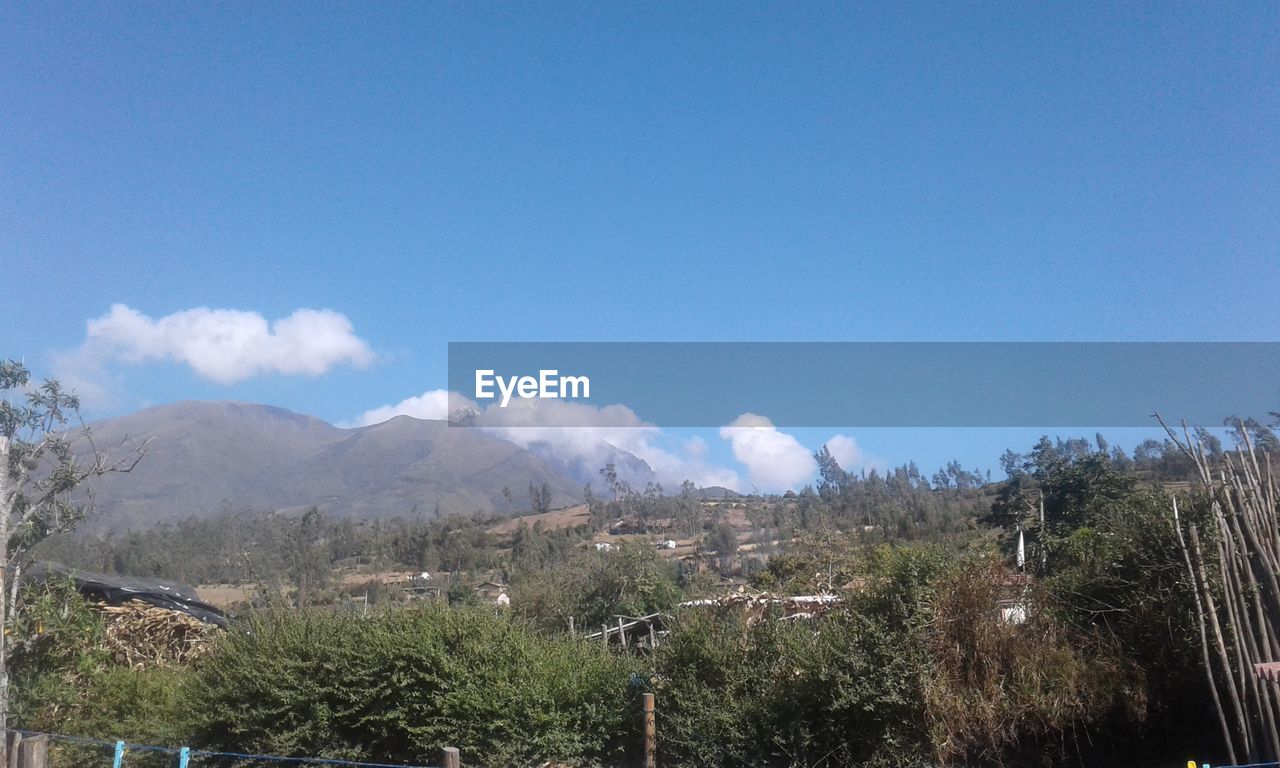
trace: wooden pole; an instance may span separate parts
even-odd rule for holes
[[[1192,556],[1199,579],[1199,585],[1205,604],[1213,641],[1221,665],[1229,702],[1236,720],[1236,732],[1242,736],[1244,751],[1250,762],[1255,762],[1256,753],[1248,717],[1240,696],[1236,681],[1232,674],[1232,667],[1218,616],[1218,612],[1204,565],[1204,558],[1196,525],[1192,523],[1188,527]]]
[[[5,735],[5,742],[6,746],[4,763],[7,768],[18,768],[18,760],[17,753],[22,740],[22,734],[15,731],[8,731]]]
[[[644,729],[644,768],[656,768],[656,734],[655,703],[654,694],[646,693],[642,695],[643,703]]]
[[[575,620],[573,616],[568,616],[568,625],[569,631],[571,638],[576,638],[575,625]]]
[[[443,768],[460,768],[460,752],[458,748],[446,747],[443,751]]]
[[[627,648],[627,639],[626,630],[624,624],[624,618],[620,616],[617,617],[618,629],[620,637],[620,642],[623,649]]]
[[[18,747],[18,764],[20,768],[48,768],[48,754],[49,736],[41,734],[22,739]]]

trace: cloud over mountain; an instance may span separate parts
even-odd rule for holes
[[[427,420],[443,420],[449,418],[450,414],[462,409],[474,407],[474,403],[458,393],[451,393],[443,389],[427,390],[421,395],[406,398],[397,403],[378,407],[366,411],[349,423],[341,426],[369,426],[386,421],[398,415],[404,415]]]
[[[596,471],[607,463],[618,463],[624,479],[638,487],[655,480],[668,489],[677,489],[686,478],[701,486],[739,487],[740,479],[735,471],[706,462],[706,444],[699,439],[679,441],[638,417],[631,409],[621,405],[597,406],[559,400],[514,399],[507,408],[483,407],[461,395],[436,388],[394,404],[371,409],[354,420],[357,425],[372,425],[399,415],[441,419],[465,409],[473,412],[473,426],[552,460],[585,482],[598,479]],[[629,477],[624,461],[626,453],[640,459],[647,467],[633,466]]]

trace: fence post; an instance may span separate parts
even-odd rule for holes
[[[18,762],[19,768],[48,768],[48,751],[49,739],[47,735],[41,734],[22,739],[18,747]]]
[[[656,768],[656,736],[655,703],[654,694],[646,693],[642,695],[643,703],[644,727],[644,768]]]
[[[17,752],[22,740],[22,733],[15,731],[6,731],[5,738],[6,747],[5,752],[6,768],[17,768],[18,764],[18,759]]]
[[[460,768],[460,753],[459,749],[451,747],[446,747],[443,751],[443,768]]]
[[[188,768],[190,757],[190,748],[185,746],[180,749],[179,756],[178,768]]]
[[[125,749],[125,743],[122,739],[116,742],[113,763],[113,768],[122,768]]]

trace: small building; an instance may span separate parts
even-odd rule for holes
[[[1029,610],[1026,600],[1018,598],[998,599],[997,606],[1000,623],[1018,625],[1027,622]]]
[[[997,578],[996,615],[998,622],[1005,624],[1020,625],[1028,621],[1031,611],[1031,579],[1023,573],[1006,572]]]
[[[484,602],[489,602],[500,605],[510,605],[509,587],[507,585],[491,581],[486,581],[477,585],[474,589],[474,591],[478,599]]]

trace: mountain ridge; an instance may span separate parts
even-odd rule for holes
[[[580,502],[582,486],[535,453],[478,429],[454,426],[443,420],[424,420],[402,415],[374,425],[346,428],[277,406],[241,402],[186,400],[154,407],[89,424],[98,447],[147,440],[147,454],[131,473],[102,476],[92,482],[95,511],[88,524],[91,528],[125,529],[246,510],[268,512],[314,506],[334,516],[381,518],[420,513],[506,515],[529,511],[528,486],[548,484],[554,506]]]

